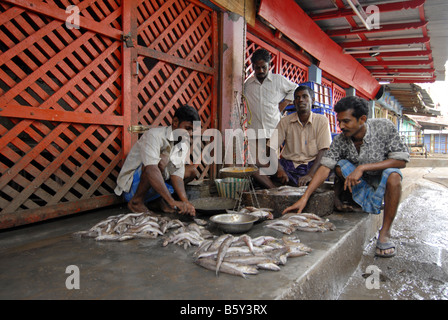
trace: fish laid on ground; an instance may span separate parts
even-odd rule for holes
[[[330,230],[334,230],[337,228],[328,219],[324,219],[314,214],[310,213],[302,213],[298,214],[294,213],[289,213],[282,216],[282,217],[269,222],[265,226],[265,227],[274,229],[281,232],[286,234],[290,234],[296,231],[317,232],[324,232]]]
[[[288,258],[304,256],[311,252],[311,249],[305,245],[297,238],[292,236],[281,239],[269,236],[261,236],[256,238],[252,238],[246,234],[239,236],[233,236],[225,234],[217,238],[205,241],[202,243],[194,254],[195,263],[209,270],[215,271],[217,275],[221,272],[241,276],[245,278],[247,274],[257,274],[259,269],[274,271],[280,271],[280,265],[285,265]]]
[[[171,219],[167,217],[163,217],[155,214],[154,212],[148,211],[148,212],[123,214],[111,216],[93,226],[93,227],[86,231],[77,232],[73,235],[83,237],[94,238],[98,241],[122,241],[141,238],[154,239],[165,234],[168,230],[182,228],[185,224],[177,219]]]
[[[156,215],[152,212],[123,214],[110,217],[96,224],[88,230],[75,233],[77,236],[93,238],[97,241],[124,241],[133,239],[146,238],[154,239],[163,235],[162,245],[175,244],[187,248],[193,245],[198,247],[193,255],[195,263],[218,274],[223,273],[240,276],[244,278],[248,275],[258,274],[259,270],[280,271],[280,265],[285,265],[288,258],[304,256],[311,252],[311,248],[301,243],[298,238],[291,236],[280,239],[270,236],[261,236],[252,238],[246,234],[235,236],[228,234],[224,234],[220,236],[215,236],[202,225],[202,221],[197,221],[190,223],[185,223],[178,220]],[[318,221],[316,225],[321,225],[315,216],[291,217],[292,224],[298,225],[309,220]],[[291,223],[283,221],[275,224],[279,226],[288,227]],[[250,207],[245,210],[253,210],[256,208]]]
[[[227,251],[230,247],[234,239],[235,238],[231,235],[227,235],[227,236],[223,241],[220,246],[218,250],[216,261],[216,275],[218,275],[220,267],[227,252]]]

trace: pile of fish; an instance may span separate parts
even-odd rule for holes
[[[268,219],[272,220],[274,218],[272,213],[272,209],[264,208],[258,208],[251,206],[247,206],[245,207],[244,207],[239,210],[227,210],[227,213],[230,213],[245,214],[257,217],[260,221]]]
[[[192,223],[186,223],[164,216],[159,216],[150,211],[149,212],[122,214],[109,217],[85,231],[75,232],[76,236],[92,238],[98,241],[123,241],[138,238],[145,238],[154,239],[163,235],[162,247],[171,244],[176,244],[186,249],[192,245],[199,247],[194,253],[194,262],[207,269],[215,271],[217,275],[221,272],[240,276],[244,278],[249,274],[257,274],[260,269],[275,271],[280,270],[280,265],[285,265],[288,258],[302,256],[312,252],[310,248],[300,242],[298,238],[291,236],[285,236],[281,239],[269,236],[263,236],[252,238],[245,234],[238,236],[227,234],[215,236],[204,227],[207,222],[197,218]],[[306,219],[297,218],[299,214],[294,214],[295,218],[290,215],[286,215],[280,219],[270,222],[267,227],[279,227],[278,221],[285,223],[291,222],[287,234],[293,232],[293,225],[295,229],[300,225],[297,221],[301,222],[307,220],[312,221],[312,228],[326,228],[333,224],[326,221],[322,224],[319,217],[308,214],[302,214]],[[261,211],[257,209],[250,212]]]
[[[257,190],[257,193],[264,194],[276,195],[289,196],[300,196],[304,194],[307,188],[307,186],[296,187],[290,186],[281,186],[277,188]]]
[[[214,239],[203,241],[195,253],[194,252],[195,263],[209,270],[215,271],[217,276],[221,272],[245,278],[247,274],[258,274],[259,269],[278,271],[280,270],[280,265],[285,265],[288,257],[297,257],[305,255],[312,251],[310,248],[300,242],[299,238],[291,237],[284,237],[280,239],[269,236],[262,236],[252,239],[249,235],[234,236],[229,234],[225,234]]]
[[[185,226],[180,227],[172,231],[169,235],[164,238],[162,245],[166,246],[171,243],[176,244],[182,246],[186,249],[192,245],[199,246],[202,242],[206,240],[214,237],[214,235],[208,231],[205,227],[193,222]]]
[[[290,234],[298,230],[300,231],[315,232],[322,232],[330,230],[334,230],[337,228],[328,219],[324,219],[314,214],[310,213],[290,213],[282,216],[282,217],[269,222],[265,226],[265,227],[274,229],[281,232],[286,234]]]
[[[123,214],[111,216],[98,223],[88,230],[75,233],[76,236],[94,238],[98,241],[123,241],[138,238],[147,238],[154,239],[165,234],[169,229],[184,227],[184,223],[177,219],[171,219],[167,217],[158,216],[149,210],[149,212]]]

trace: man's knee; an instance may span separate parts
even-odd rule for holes
[[[387,180],[386,188],[390,189],[391,188],[395,189],[397,188],[401,189],[401,186],[402,178],[400,174],[396,172],[392,172],[389,176]]]
[[[198,178],[200,174],[199,172],[194,165],[186,165],[185,170],[184,180],[192,180],[196,178],[197,176]]]
[[[165,169],[168,164],[169,160],[169,156],[165,154],[161,154],[160,157],[161,159],[158,164],[158,167],[161,172],[164,172]]]

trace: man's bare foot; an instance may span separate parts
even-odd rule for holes
[[[144,203],[133,201],[131,198],[131,201],[127,203],[128,209],[130,209],[132,212],[137,213],[144,212],[148,212],[149,210],[145,205]]]
[[[335,199],[334,204],[334,209],[339,212],[361,212],[362,210],[362,209],[359,205],[355,203],[351,204],[347,204],[338,199]]]
[[[336,211],[341,212],[353,212],[354,210],[354,208],[350,205],[345,204],[341,201],[339,199],[335,199],[334,203],[334,207]]]
[[[176,210],[172,208],[168,205],[164,199],[160,198],[159,202],[162,212],[167,213],[176,213]]]

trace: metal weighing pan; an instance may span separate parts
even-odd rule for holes
[[[236,204],[237,200],[236,199],[219,197],[208,197],[206,198],[198,198],[190,201],[193,205],[198,213],[206,215],[212,215],[222,213],[226,213],[226,211],[234,208]]]
[[[220,173],[223,178],[227,177],[242,178],[247,178],[251,176],[259,170],[256,166],[249,166],[247,167],[227,167],[220,169]]]

